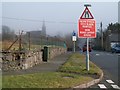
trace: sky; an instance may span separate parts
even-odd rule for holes
[[[120,2],[119,0],[118,9],[118,21],[120,24]]]
[[[0,17],[2,17],[2,20],[2,25],[6,25],[15,30],[16,34],[19,30],[30,31],[37,30],[41,30],[43,22],[43,20],[45,21],[46,29],[47,34],[50,35],[54,36],[55,35],[65,35],[65,34],[73,32],[73,30],[78,31],[78,21],[81,15],[85,8],[84,5],[88,3],[92,5],[93,6],[89,7],[90,10],[96,21],[97,30],[99,27],[100,29],[100,22],[104,23],[103,24],[103,29],[105,29],[108,25],[110,22],[114,23],[118,22],[118,2],[2,2],[2,14]],[[20,19],[28,19],[26,20],[21,20],[9,19],[3,18],[4,17],[6,17]],[[30,21],[30,20],[34,20],[35,21]]]

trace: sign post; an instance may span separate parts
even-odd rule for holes
[[[90,5],[86,4],[88,5],[83,5],[86,7],[79,20],[78,27],[79,25],[78,37],[81,38],[86,38],[87,44],[86,60],[86,70],[89,71],[89,38],[95,38],[96,36],[96,23],[91,13],[88,8],[88,6],[92,6]]]
[[[73,52],[75,52],[75,46],[76,38],[76,34],[74,30],[72,35],[73,47]]]

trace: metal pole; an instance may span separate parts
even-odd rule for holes
[[[75,41],[73,41],[73,52],[75,52]]]
[[[89,70],[89,38],[87,38],[87,46],[86,59],[86,68],[88,72]]]
[[[89,70],[89,38],[87,38],[87,46],[86,59],[86,68],[88,72]],[[87,5],[83,5],[87,8],[87,7],[92,5],[87,4],[85,4]],[[89,19],[89,16],[90,15],[86,15],[85,15],[85,18],[88,18],[86,16],[87,16],[88,16]],[[88,14],[87,12],[86,14]]]

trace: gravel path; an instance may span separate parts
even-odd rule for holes
[[[68,53],[57,56],[54,58],[50,60],[47,61],[49,62],[43,62],[38,65],[37,65],[25,70],[21,70],[13,71],[2,72],[3,75],[15,75],[28,74],[42,72],[54,72],[58,70],[59,66],[60,66],[66,62],[68,57],[71,53],[69,51]]]

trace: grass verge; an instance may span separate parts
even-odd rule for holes
[[[2,82],[3,89],[4,88],[69,88],[82,84],[92,81],[94,78],[90,76],[92,75],[96,75],[96,76],[100,74],[100,70],[97,66],[90,62],[90,71],[86,71],[85,68],[85,56],[83,55],[78,54],[80,53],[74,53],[76,54],[72,54],[68,59],[66,63],[59,68],[58,72],[51,72],[37,73],[31,74],[19,75],[15,75],[3,76],[2,79],[3,84]]]
[[[82,84],[90,81],[94,79],[93,78],[85,76],[78,75],[66,73],[56,72],[47,72],[45,73],[39,73],[24,75],[20,75],[12,76],[14,75],[8,76],[3,76],[3,88],[69,88],[79,84]]]
[[[101,73],[101,70],[93,63],[90,61],[90,70],[88,71],[86,70],[86,66],[85,55],[79,54],[80,53],[75,53],[71,55],[66,63],[59,68],[59,71],[63,72],[74,73],[80,74],[83,75],[98,75],[98,77]]]

